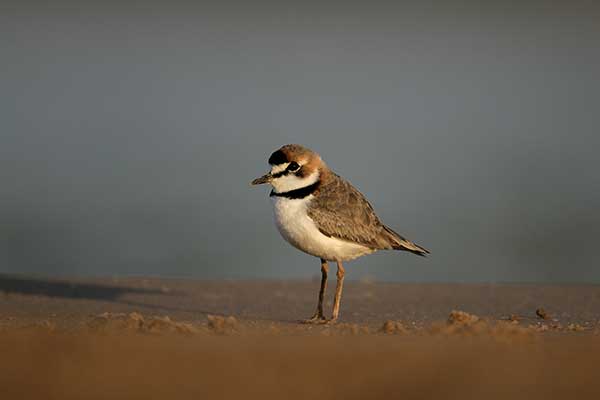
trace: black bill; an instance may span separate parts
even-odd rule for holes
[[[272,175],[269,173],[266,174],[258,178],[253,180],[251,183],[251,185],[258,185],[267,183],[271,182],[272,178]]]

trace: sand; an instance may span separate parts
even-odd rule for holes
[[[390,284],[367,282],[349,282],[345,287],[341,322],[335,325],[304,325],[297,321],[311,314],[316,301],[318,282],[246,281],[204,281],[145,278],[111,279],[53,279],[0,275],[0,390],[2,399],[106,399],[169,398],[178,399],[219,398],[265,399],[464,398],[509,399],[600,398],[600,383],[597,366],[600,362],[600,286],[588,285],[539,286],[525,285]]]

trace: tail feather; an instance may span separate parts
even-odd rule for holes
[[[385,230],[389,233],[390,237],[390,244],[392,249],[399,250],[407,251],[423,257],[430,253],[428,250],[418,245],[403,237],[388,227],[384,226]]]

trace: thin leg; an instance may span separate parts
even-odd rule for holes
[[[338,319],[341,300],[343,285],[343,283],[345,272],[343,265],[341,261],[337,261],[337,282],[335,295],[334,300],[333,310],[331,322],[335,322]]]
[[[321,259],[321,270],[322,276],[320,289],[317,309],[314,315],[309,319],[304,322],[321,322],[325,321],[323,309],[323,303],[327,285],[328,271],[328,265],[327,260]]]
[[[320,289],[319,296],[318,305],[316,314],[320,319],[324,319],[323,304],[325,294],[327,286],[328,270],[328,264],[326,260],[321,259],[321,270],[322,276]]]

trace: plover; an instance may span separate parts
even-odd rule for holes
[[[338,319],[345,271],[342,263],[381,250],[403,250],[422,256],[430,252],[401,236],[382,223],[363,194],[347,181],[333,172],[316,152],[297,144],[288,144],[273,152],[268,160],[271,170],[266,174],[252,181],[251,185],[272,184],[271,196],[276,226],[283,238],[296,248],[320,259],[322,276],[316,313],[304,322],[334,322]],[[326,291],[329,261],[335,261],[337,265],[337,282],[331,320],[326,320],[323,311],[323,300]]]

